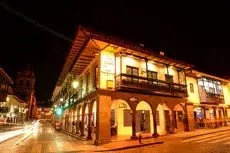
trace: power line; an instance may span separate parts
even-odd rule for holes
[[[11,12],[12,13],[21,18],[37,26],[50,33],[60,38],[61,38],[70,42],[73,42],[73,40],[53,30],[45,26],[34,20],[33,20],[26,16],[18,12],[12,8],[2,2],[0,2],[0,6],[4,9]]]

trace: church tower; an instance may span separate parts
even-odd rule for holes
[[[29,66],[25,69],[22,69],[24,70],[18,72],[16,78],[16,84],[15,88],[16,94],[22,98],[23,100],[27,102],[28,106],[28,119],[30,119],[36,117],[36,107],[37,109],[36,104],[35,89],[35,75],[33,71]]]

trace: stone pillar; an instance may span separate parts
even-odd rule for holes
[[[226,108],[224,108],[222,109],[223,113],[224,122],[224,126],[227,126],[226,117]]]
[[[188,131],[194,131],[195,129],[194,115],[193,110],[193,104],[187,104],[186,106],[187,110],[187,114],[188,126]]]
[[[170,133],[174,133],[175,131],[175,118],[174,111],[173,108],[170,114]]]
[[[97,95],[97,99],[96,100],[97,104],[96,121],[96,129],[97,127],[96,134],[96,138],[94,144],[96,145],[100,145],[111,142],[111,107],[112,101],[110,96],[102,95]]]
[[[92,123],[91,125],[92,120],[91,117],[92,119],[92,115],[90,112],[88,115],[88,131],[87,140],[91,140],[92,138]]]
[[[92,108],[93,104],[91,102],[88,106],[88,131],[87,140],[91,140],[92,138]]]
[[[86,105],[84,104],[82,108],[82,115],[81,113],[82,117],[81,115],[82,120],[81,118],[81,123],[80,128],[81,136],[85,136],[84,131],[84,123],[85,113],[85,109]]]
[[[136,111],[134,111],[131,113],[132,117],[132,136],[129,138],[133,139],[137,139],[136,132]]]
[[[156,138],[156,137],[160,136],[159,135],[157,131],[157,123],[156,116],[156,112],[153,112],[153,122],[154,134],[153,132],[152,137]]]

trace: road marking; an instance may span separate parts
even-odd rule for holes
[[[215,143],[225,141],[225,140],[229,140],[230,138],[230,137],[225,137],[225,138],[212,141],[208,142],[209,143]]]
[[[193,138],[191,138],[187,140],[183,140],[182,142],[189,142],[199,140],[203,140],[205,138],[210,138],[216,136],[216,134],[208,134],[210,135],[200,136]],[[225,134],[220,134],[223,135]]]
[[[219,135],[221,136],[217,136],[212,138],[208,138],[201,140],[195,141],[198,143],[207,141],[214,140],[220,138],[225,138],[227,136],[225,135]]]
[[[222,144],[230,144],[230,141],[226,142]]]

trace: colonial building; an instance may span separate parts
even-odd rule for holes
[[[29,67],[17,73],[16,80],[15,90],[16,94],[20,96],[20,98],[27,102],[28,106],[28,113],[27,118],[28,120],[34,118],[36,118],[37,108],[36,103],[35,88],[34,90],[35,84],[35,75],[33,71],[29,68]]]
[[[225,79],[194,70],[190,70],[186,72],[187,78],[186,77],[187,82],[188,92],[188,103],[186,104],[193,105],[194,109],[193,111],[194,115],[195,127],[197,128],[212,127],[216,127],[224,125],[226,125],[228,120],[230,117],[230,108],[229,110],[230,102],[230,89],[229,91],[230,85],[230,81]]]
[[[133,139],[137,139],[137,133],[148,133],[155,137],[169,133],[173,133],[177,131],[188,131],[194,129],[194,122],[193,105],[187,105],[187,85],[185,72],[191,69],[192,65],[167,57],[162,54],[155,54],[141,46],[125,42],[119,39],[104,35],[91,30],[79,27],[75,40],[67,57],[63,68],[53,93],[53,97],[56,119],[61,121],[63,126],[63,130],[70,132],[84,139],[93,139],[96,145],[110,142],[113,136],[129,135]]]
[[[15,94],[14,89],[14,83],[13,81],[1,67],[0,69],[0,110],[0,122],[9,122],[13,123],[24,122],[26,115],[27,110],[27,106],[26,102],[21,99]]]

